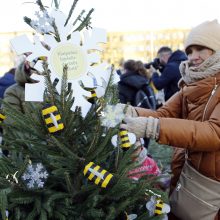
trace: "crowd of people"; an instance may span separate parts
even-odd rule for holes
[[[164,45],[158,50],[157,57],[161,68],[157,69],[153,64],[147,69],[144,62],[130,59],[122,63],[122,69],[117,73],[121,75],[118,84],[119,98],[121,105],[126,111],[126,116],[121,127],[135,134],[138,140],[135,161],[138,161],[143,168],[146,175],[151,174],[156,175],[160,175],[160,170],[152,157],[148,156],[147,151],[150,139],[154,140],[160,144],[169,145],[173,147],[174,151],[171,165],[172,175],[169,194],[171,209],[169,219],[198,220],[205,220],[220,219],[220,214],[219,212],[220,204],[220,106],[219,102],[220,98],[220,24],[215,20],[205,22],[193,28],[187,37],[184,46],[184,51],[178,50],[174,51],[170,48]],[[0,95],[5,101],[18,108],[24,113],[22,107],[24,100],[24,86],[27,82],[32,83],[31,72],[26,62],[22,62],[18,67],[12,69],[0,79]],[[137,104],[137,94],[140,90],[146,94],[145,102],[152,105],[148,108]],[[132,178],[140,179],[142,175],[138,174],[138,170],[134,170],[130,172]],[[152,165],[151,170],[147,169],[149,163]],[[149,87],[151,87],[154,94],[150,92]],[[157,93],[164,94],[162,98]],[[153,105],[152,100],[155,100],[156,105]]]

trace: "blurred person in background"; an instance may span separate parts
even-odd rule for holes
[[[117,70],[116,68],[116,72],[120,77],[122,74],[122,70],[124,62],[124,60],[122,57],[119,62],[119,66]]]
[[[12,68],[6,72],[0,79],[0,98],[2,99],[4,95],[4,93],[7,88],[15,83],[14,76],[15,76],[15,72],[16,68]]]
[[[173,52],[172,51],[169,47],[164,46],[159,49],[157,53],[158,58],[160,63],[163,67],[162,71],[160,73],[155,69],[153,65],[151,65],[149,70],[151,78],[151,80],[158,91],[163,89],[164,93],[164,100],[166,101],[174,94],[178,91],[179,91],[178,84],[179,79],[180,80],[181,76],[179,68],[180,63],[183,61],[187,60],[187,56],[186,55],[183,51],[177,50]]]
[[[133,106],[136,106],[136,96],[137,92],[141,89],[146,90],[147,85],[149,84],[148,80],[146,76],[146,70],[143,63],[140,61],[130,60],[126,60],[123,65],[122,74],[120,77],[120,81],[118,82],[119,98],[120,102],[124,104],[128,104],[128,103]],[[144,148],[148,148],[149,143],[149,139],[145,138],[144,139]],[[148,91],[146,91],[146,94],[148,94]]]
[[[130,60],[128,60],[124,62],[122,70],[122,73],[120,77],[120,81],[118,83],[119,96],[120,102],[125,104],[129,103],[133,106],[135,106],[135,97],[138,90],[142,88],[149,83],[148,82],[146,75],[146,71],[142,62],[140,61]]]
[[[25,100],[25,84],[28,83],[35,83],[39,82],[31,78],[31,76],[34,70],[31,68],[30,63],[26,60],[22,60],[24,61],[20,63],[16,69],[15,74],[15,78],[16,83],[7,88],[4,94],[4,102],[6,102],[12,106],[10,107],[13,107],[20,111],[20,112],[25,113],[24,106],[23,107]],[[3,105],[3,110],[4,108],[4,103]]]
[[[14,63],[14,67],[7,71],[0,79],[0,98],[3,99],[5,91],[8,87],[16,83],[15,78],[14,80],[16,68],[18,67],[20,63],[24,61],[24,57],[23,55],[21,56],[16,56],[15,59]]]

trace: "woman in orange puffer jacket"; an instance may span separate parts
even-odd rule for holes
[[[181,185],[177,185],[181,172],[186,161],[189,166],[205,179],[210,182],[210,188],[206,186],[204,189],[208,191],[208,195],[214,196],[215,204],[210,203],[199,198],[194,201],[195,196],[191,195],[185,204],[185,206],[180,206],[186,216],[179,218],[172,214],[169,219],[198,220],[205,220],[220,219],[218,212],[220,208],[220,24],[215,20],[205,22],[192,29],[187,38],[185,44],[185,51],[188,57],[188,61],[183,61],[180,65],[180,70],[182,77],[179,83],[181,90],[175,94],[159,109],[155,111],[128,106],[126,115],[133,116],[125,118],[125,123],[120,126],[131,132],[135,133],[138,138],[145,137],[154,139],[160,144],[164,144],[174,146],[174,152],[173,159],[171,164],[173,175],[170,194],[174,191],[179,191]],[[213,211],[215,217],[210,218],[209,214],[198,217],[198,213],[205,209]],[[204,194],[196,186],[192,193]],[[218,185],[219,191],[212,190],[212,183]],[[178,214],[175,210],[176,206],[171,203],[171,212]],[[193,179],[195,184],[202,184],[197,179]],[[194,207],[196,203],[199,207]]]

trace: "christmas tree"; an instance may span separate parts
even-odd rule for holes
[[[44,78],[45,87],[42,102],[25,102],[25,115],[7,103],[4,103],[4,110],[1,115],[2,119],[2,127],[4,131],[2,150],[8,150],[8,155],[0,158],[0,206],[2,219],[30,220],[63,219],[91,220],[106,219],[150,219],[148,211],[144,205],[150,200],[152,194],[157,193],[161,194],[160,190],[152,188],[156,178],[148,175],[136,181],[128,177],[128,173],[135,165],[131,159],[131,155],[134,151],[134,146],[130,143],[125,147],[129,150],[123,150],[121,138],[117,138],[116,147],[112,144],[112,137],[119,137],[119,125],[125,115],[117,107],[117,92],[113,83],[113,69],[108,80],[98,80],[98,84],[93,82],[99,78],[94,76],[82,80],[75,80],[74,76],[70,81],[70,75],[86,64],[76,60],[80,55],[64,59],[67,64],[62,65],[58,62],[58,70],[62,69],[61,78],[52,77],[57,70],[53,59],[48,58],[51,47],[46,40],[50,35],[59,44],[63,38],[58,21],[63,17],[55,13],[60,13],[58,1],[53,2],[56,8],[50,16],[42,2],[38,0],[36,2],[42,14],[38,14],[38,22],[25,16],[24,20],[36,31],[44,36],[44,44],[40,43],[42,51],[47,50],[46,57],[38,53],[33,49],[31,54],[28,58],[33,69]],[[70,41],[78,31],[91,28],[90,16],[93,9],[83,18],[84,11],[72,22],[73,29],[64,36]],[[67,27],[76,4],[78,0],[75,0],[64,23],[64,27]],[[93,57],[90,70],[94,73],[100,66],[94,62]],[[66,49],[66,54],[62,55],[60,59],[70,53]],[[76,61],[77,65],[70,62],[72,58]],[[105,92],[99,96],[100,89]],[[41,42],[35,39],[35,45]],[[78,45],[83,45],[81,39]],[[7,119],[11,123],[4,123]],[[86,55],[82,55],[83,60]],[[101,88],[98,86],[102,82]],[[110,72],[106,71],[99,74]]]

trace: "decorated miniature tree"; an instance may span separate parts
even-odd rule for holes
[[[40,0],[36,0],[41,12],[37,13],[38,21],[25,17],[25,21],[37,32],[43,36],[43,40],[35,36],[33,45],[23,36],[12,40],[12,44],[18,54],[30,52],[27,59],[30,63],[32,69],[38,73],[32,76],[40,82],[26,85],[26,91],[25,114],[20,112],[7,103],[3,103],[5,107],[1,118],[9,123],[2,122],[4,133],[4,143],[1,148],[8,151],[8,156],[3,156],[0,160],[0,202],[1,214],[3,219],[31,220],[58,219],[96,220],[101,219],[149,219],[149,214],[145,206],[149,199],[151,194],[160,190],[153,189],[154,178],[150,176],[135,181],[128,177],[128,172],[134,165],[131,160],[131,154],[134,150],[129,138],[124,150],[122,146],[122,139],[118,138],[114,148],[111,140],[115,135],[119,136],[119,125],[124,116],[122,109],[117,107],[117,93],[113,84],[113,70],[105,69],[106,65],[100,62],[98,55],[93,51],[101,50],[97,42],[102,42],[101,34],[103,31],[99,29],[92,29],[93,33],[85,32],[82,39],[79,31],[90,28],[90,17],[92,10],[83,18],[83,11],[71,25],[69,25],[72,12],[78,0],[74,1],[67,19],[58,9],[58,2],[54,1],[56,8],[49,13]],[[21,48],[19,42],[24,44]]]

